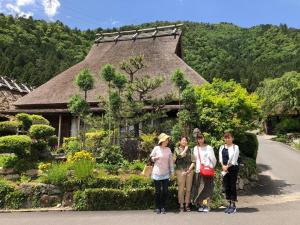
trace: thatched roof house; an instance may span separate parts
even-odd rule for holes
[[[160,97],[169,93],[178,93],[177,89],[171,81],[171,74],[178,68],[184,72],[187,80],[193,84],[201,85],[205,80],[182,60],[181,37],[181,31],[177,25],[138,30],[118,32],[113,33],[99,34],[86,58],[82,61],[56,76],[46,83],[37,88],[32,92],[18,100],[15,104],[15,108],[14,113],[19,112],[38,113],[51,116],[55,121],[54,124],[58,123],[58,115],[63,115],[65,122],[63,122],[68,131],[64,131],[63,137],[70,135],[71,119],[67,108],[67,104],[71,96],[79,92],[74,85],[74,77],[84,68],[88,68],[97,76],[94,89],[89,91],[87,99],[91,106],[93,111],[97,111],[101,110],[98,105],[100,95],[105,97],[108,88],[105,82],[99,79],[99,71],[103,65],[109,63],[119,68],[121,62],[133,56],[143,55],[146,67],[137,73],[136,78],[146,74],[152,77],[159,76],[164,76],[165,80],[161,87],[154,91],[151,96]]]
[[[6,77],[0,76],[0,120],[6,120],[9,118],[5,114],[4,112],[9,110],[13,108],[13,104],[20,98],[25,95],[31,92],[32,88],[27,86],[27,85],[20,83],[18,83],[15,81]]]

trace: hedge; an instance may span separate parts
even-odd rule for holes
[[[17,132],[19,124],[17,121],[3,121],[5,122],[0,122],[0,136],[10,135],[14,135],[18,133]]]
[[[30,136],[36,139],[47,139],[52,136],[53,136],[55,132],[55,128],[52,127],[52,126],[40,124],[35,124],[37,125],[32,125],[29,130]]]
[[[239,137],[236,138],[235,142],[239,147],[241,154],[247,157],[254,159],[256,159],[258,150],[258,140],[256,135],[252,133],[245,133],[243,136]]]
[[[105,210],[144,209],[154,208],[154,188],[148,187],[149,188],[144,188],[124,190],[116,189],[101,188],[87,189],[83,191],[76,191],[73,197],[74,203],[73,207],[77,210]],[[173,209],[177,208],[177,187],[169,187],[169,197],[167,203],[167,209]]]
[[[31,140],[30,137],[29,137],[25,135],[12,135],[8,136],[0,137],[0,153],[14,153],[19,156],[23,156],[30,151]]]
[[[1,199],[0,204],[0,208],[4,208],[5,207],[5,203],[6,197],[9,193],[13,192],[14,190],[13,186],[9,184],[10,183],[2,178],[0,178],[0,201]]]
[[[16,115],[17,120],[20,122],[21,122],[21,123],[23,130],[28,131],[30,127],[32,124],[32,120],[31,115],[30,115],[26,113],[20,113]]]
[[[30,115],[32,121],[32,125],[37,125],[35,124],[44,125],[49,125],[50,123],[49,121],[42,116],[33,114],[34,115]]]

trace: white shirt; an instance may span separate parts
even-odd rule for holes
[[[225,145],[220,146],[219,153],[219,160],[222,165],[223,165],[222,152],[223,149],[226,148],[228,149],[228,153],[229,157],[228,165],[238,165],[239,151],[239,146],[234,144],[232,146],[228,147]]]
[[[199,173],[200,171],[200,159],[201,157],[201,164],[202,164],[211,168],[214,168],[216,164],[216,159],[213,148],[209,145],[204,146],[206,147],[202,147],[196,146],[194,147],[193,152],[196,163],[196,173]],[[200,155],[200,158],[199,157]]]

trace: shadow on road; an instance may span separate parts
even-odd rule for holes
[[[259,164],[257,165],[259,174],[258,176],[258,180],[259,179],[256,185],[251,188],[247,194],[248,195],[271,196],[269,195],[280,195],[286,193],[285,187],[289,187],[294,185],[288,183],[284,180],[280,180],[272,178],[271,175],[268,175],[267,171],[270,171],[272,168],[268,165],[263,164]]]
[[[259,211],[258,208],[250,207],[238,207],[237,210],[238,213],[254,213]],[[220,209],[215,209],[211,211],[213,212],[224,212],[225,209],[219,208]]]

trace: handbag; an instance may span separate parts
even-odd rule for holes
[[[143,170],[141,174],[146,177],[150,177],[152,173],[153,169],[153,166],[151,165],[145,165]]]
[[[201,163],[201,159],[199,147],[197,147],[198,151],[198,155],[200,163],[200,175],[207,177],[214,177],[215,175],[215,173],[214,168],[212,168],[208,166],[206,166]]]

